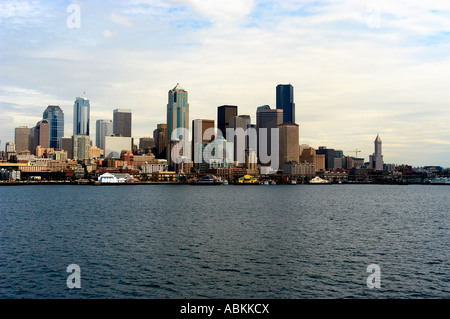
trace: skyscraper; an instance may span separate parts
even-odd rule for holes
[[[29,143],[28,145],[30,133],[31,128],[29,128],[26,126],[21,126],[17,128],[15,128],[15,140],[16,150],[17,152],[29,150]]]
[[[43,113],[43,119],[47,119],[49,121],[50,129],[50,148],[54,148],[56,151],[61,149],[60,139],[64,136],[64,113],[59,106],[53,106],[49,105]]]
[[[74,104],[73,119],[73,135],[78,135],[80,134],[90,136],[90,105],[89,100],[83,97],[77,97]]]
[[[155,153],[156,158],[166,158],[166,150],[168,142],[168,135],[167,124],[158,124],[156,129],[155,129],[153,133],[155,145],[156,147],[156,155]]]
[[[192,121],[192,159],[194,163],[198,164],[202,160],[201,153],[205,144],[210,142],[214,137],[214,124],[215,126],[214,120],[200,119],[196,119]],[[208,130],[212,133],[211,138],[205,138],[205,130]]]
[[[250,125],[250,115],[241,115],[239,116],[235,116],[230,119],[229,122],[230,127],[234,129],[235,133],[234,137],[231,141],[234,145],[234,160],[237,165],[245,163],[245,152],[248,147],[248,136],[246,136],[247,132],[248,125]],[[243,132],[246,135],[242,136],[238,135]],[[239,145],[240,142],[244,145]],[[236,129],[243,129],[239,130]]]
[[[223,105],[218,107],[218,111],[217,126],[219,130],[217,134],[226,137],[226,129],[231,127],[230,124],[230,119],[236,116],[237,116],[237,106],[229,105]]]
[[[73,137],[62,137],[61,140],[61,149],[67,152],[67,159],[73,159],[73,153],[74,149],[73,144]]]
[[[30,130],[29,147],[31,154],[36,154],[36,148],[39,144],[42,148],[49,148],[50,146],[50,125],[48,119],[44,119],[38,122],[37,123],[35,127],[34,127]]]
[[[270,109],[271,106],[265,105],[257,108],[256,119],[257,141],[258,139],[257,146],[258,152],[257,152],[259,161],[261,158],[261,146],[264,145],[267,149],[267,155],[271,154],[272,147],[271,130],[279,127],[277,126],[283,123],[283,109]],[[264,136],[262,133],[262,129],[266,129],[267,134]],[[274,146],[274,147],[278,147],[275,143]],[[274,142],[277,143],[279,142],[277,141]],[[266,139],[266,142],[263,140]]]
[[[173,89],[168,92],[167,117],[167,127],[168,141],[172,140],[172,135],[174,130],[177,130],[176,134],[177,138],[182,134],[182,129],[189,130],[189,111],[188,96],[188,92],[177,83],[177,84]],[[187,140],[190,138],[187,136],[182,137]]]
[[[109,136],[113,135],[113,124],[112,120],[107,120],[101,119],[96,121],[96,146],[100,148],[102,150],[104,150],[104,140],[105,136]]]
[[[295,113],[294,92],[292,84],[281,84],[276,87],[276,109],[283,109],[283,123],[295,123]]]
[[[299,161],[299,125],[292,123],[285,123],[278,125],[279,131],[279,162],[281,168],[284,163],[292,161],[297,162]]]
[[[90,157],[90,141],[89,136],[84,135],[80,134],[81,135],[74,135],[73,138],[73,159],[79,161],[88,160]]]
[[[333,149],[329,149],[325,146],[318,146],[320,147],[316,150],[316,154],[325,156],[325,169],[328,170],[332,169],[334,168],[335,150]]]
[[[132,111],[129,109],[115,109],[113,112],[113,134],[116,136],[128,137],[132,137]]]
[[[382,171],[383,169],[383,164],[382,147],[382,143],[381,139],[377,133],[377,136],[374,142],[374,154],[369,156],[369,162],[372,169],[374,169],[378,171]]]

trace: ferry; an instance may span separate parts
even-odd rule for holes
[[[309,183],[312,184],[328,184],[329,182],[330,181],[321,178],[317,176],[316,177],[310,180]]]
[[[237,185],[258,185],[260,184],[259,180],[254,177],[250,175],[244,175],[244,176],[238,179],[235,183]]]
[[[191,185],[222,185],[225,183],[221,179],[215,176],[209,175],[208,176],[204,176],[197,180],[193,180],[188,183]]]
[[[450,177],[435,177],[429,181],[431,184],[450,185]]]

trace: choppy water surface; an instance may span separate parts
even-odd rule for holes
[[[450,215],[450,188],[445,186],[324,185],[214,186],[166,185],[123,186],[20,186],[0,188],[0,298],[7,298],[330,298],[450,298]],[[81,269],[81,289],[68,289],[66,267],[77,263]],[[369,264],[378,264],[381,269],[381,288],[369,289],[366,284]]]

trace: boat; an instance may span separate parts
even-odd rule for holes
[[[432,184],[446,185],[450,184],[450,177],[435,177],[428,182]]]
[[[294,180],[293,180],[289,183],[292,185],[296,185],[298,183]]]
[[[193,180],[189,182],[189,185],[223,185],[224,183],[224,181],[217,177],[212,175],[207,175],[209,176],[204,176],[197,180]]]
[[[310,180],[309,183],[312,184],[328,184],[329,182],[330,181],[321,178],[317,176],[316,177]]]
[[[264,185],[269,185],[269,182],[268,181],[264,181],[263,184]]]
[[[244,175],[244,176],[238,179],[235,183],[237,185],[256,185],[260,184],[259,180],[254,177],[250,175]]]
[[[223,185],[228,185],[228,181],[226,180],[224,180],[223,183]]]

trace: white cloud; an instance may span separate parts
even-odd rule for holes
[[[114,23],[128,27],[130,27],[133,25],[131,21],[126,17],[119,15],[115,13],[112,13],[110,16],[110,18]]]
[[[105,38],[109,38],[113,36],[115,34],[109,30],[104,30],[106,31],[102,31],[104,32],[102,33]]]

